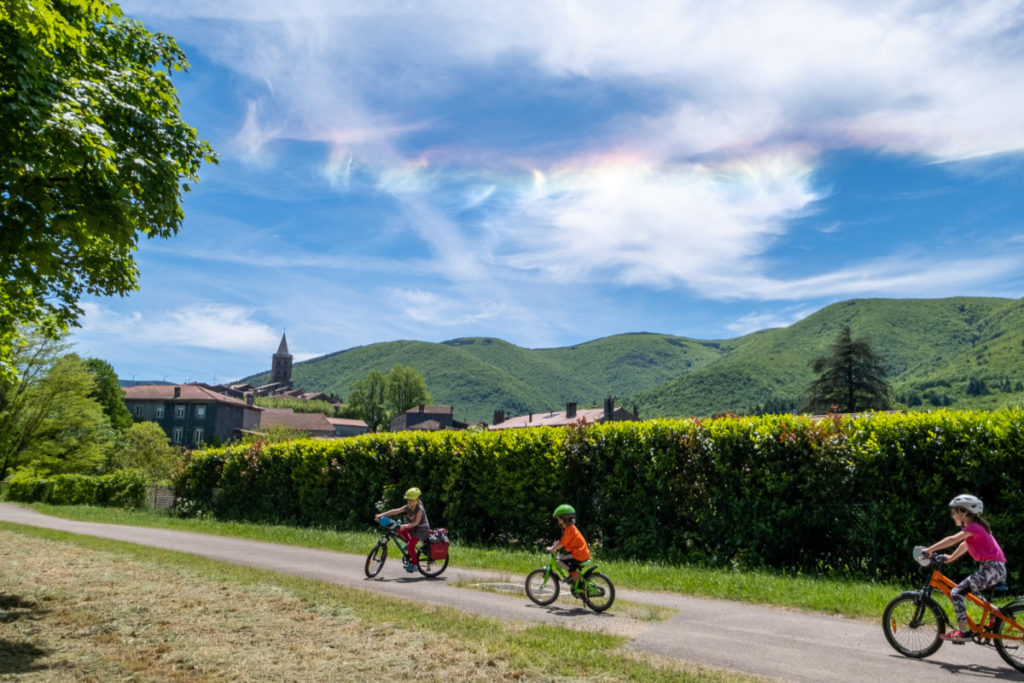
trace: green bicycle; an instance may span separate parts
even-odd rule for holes
[[[555,555],[552,554],[548,565],[534,570],[527,577],[525,583],[526,594],[532,602],[540,606],[547,606],[557,600],[563,582],[569,583],[572,597],[580,599],[589,607],[599,613],[611,607],[615,597],[615,589],[610,579],[602,573],[595,571],[599,565],[593,563],[591,559],[580,564],[580,577],[575,581],[570,581],[567,572],[558,565]]]

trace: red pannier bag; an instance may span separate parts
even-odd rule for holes
[[[447,529],[443,528],[436,528],[429,532],[430,555],[432,560],[442,560],[448,557],[449,539]]]

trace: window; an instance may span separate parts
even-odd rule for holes
[[[197,419],[204,419],[206,415],[206,405],[197,405],[195,408],[195,415]]]
[[[176,444],[181,444],[183,436],[183,427],[174,427],[172,437],[172,442]]]
[[[142,417],[143,413],[143,407],[140,405],[134,407],[134,413],[136,417]]]
[[[185,406],[181,405],[175,407],[175,418],[180,419],[185,418]]]
[[[204,432],[203,428],[196,428],[194,434],[194,445],[198,446],[203,443]]]
[[[156,407],[155,416],[155,417],[159,419],[164,417],[164,405],[160,405]]]

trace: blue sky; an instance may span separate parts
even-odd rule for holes
[[[77,352],[110,360],[122,378],[223,382],[267,369],[283,330],[298,360],[379,341],[494,336],[528,348],[565,346],[617,333],[644,331],[715,340],[790,324],[830,303],[855,297],[1023,296],[1024,286],[1024,2],[568,2],[421,2],[127,0],[125,13],[177,38],[193,67],[175,78],[185,118],[220,154],[185,200],[186,219],[177,237],[140,244],[141,290],[125,298],[86,298],[83,326],[73,334]]]

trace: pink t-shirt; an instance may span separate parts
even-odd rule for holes
[[[962,531],[972,534],[966,540],[967,548],[970,555],[976,562],[991,561],[1005,562],[1004,554],[993,535],[987,531],[980,523],[972,522],[964,527]]]

